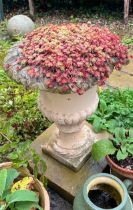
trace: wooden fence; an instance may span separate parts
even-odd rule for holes
[[[126,25],[128,23],[129,11],[130,3],[131,5],[131,0],[123,0],[124,2],[124,21]],[[29,5],[30,15],[32,18],[35,18],[35,0],[28,0]],[[0,0],[0,21],[4,19],[3,9],[3,5],[2,0]],[[40,0],[42,3],[46,1],[44,0]]]
[[[3,4],[2,0],[0,0],[0,21],[4,19],[3,6]]]

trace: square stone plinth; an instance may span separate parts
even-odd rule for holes
[[[80,189],[88,177],[94,174],[102,172],[104,168],[105,168],[107,164],[105,160],[104,161],[96,162],[90,157],[86,162],[82,168],[77,172],[75,172],[61,163],[56,160],[49,155],[42,152],[42,150],[41,145],[47,143],[50,133],[53,132],[54,126],[53,124],[50,128],[49,128],[44,132],[33,142],[31,146],[41,157],[46,163],[47,165],[46,177],[48,178],[48,182],[49,186],[53,187],[56,191],[67,199],[67,200],[72,201],[75,196],[76,192]]]
[[[79,170],[84,164],[90,156],[91,150],[91,145],[92,145],[94,141],[96,141],[100,139],[103,139],[108,138],[108,133],[106,132],[102,132],[98,134],[94,133],[94,132],[90,124],[86,122],[84,126],[85,128],[90,130],[91,134],[92,135],[94,139],[88,139],[88,142],[82,151],[80,155],[76,156],[73,155],[73,156],[66,155],[62,153],[57,152],[53,146],[53,143],[54,139],[49,137],[54,136],[56,136],[56,134],[58,131],[58,129],[54,123],[50,128],[48,128],[45,132],[47,140],[44,140],[41,145],[42,149],[42,152],[43,150],[44,154],[47,154],[51,156],[66,166],[75,171],[79,171]]]

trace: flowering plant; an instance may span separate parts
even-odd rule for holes
[[[0,171],[1,188],[0,189],[0,210],[11,210],[11,209],[15,210],[28,209],[32,210],[35,209],[41,210],[45,209],[43,208],[39,205],[40,198],[39,196],[41,191],[36,191],[36,180],[30,176],[22,178],[23,174],[23,173],[20,174],[15,168],[11,168],[5,169],[7,168],[2,168]],[[19,179],[19,181],[16,180]]]
[[[79,94],[81,94],[96,83],[100,85],[104,84],[106,80],[109,76],[114,67],[119,70],[126,62],[128,58],[128,47],[124,46],[121,42],[119,37],[111,32],[106,28],[102,28],[94,26],[90,26],[86,24],[64,24],[60,25],[49,25],[39,28],[28,34],[22,43],[18,45],[19,51],[19,57],[15,60],[16,66],[16,71],[21,72],[26,66],[26,72],[29,77],[36,82],[43,81],[44,88],[53,91],[57,91],[63,93],[76,92]],[[10,63],[6,63],[6,70],[10,70]]]

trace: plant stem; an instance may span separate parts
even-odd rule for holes
[[[7,140],[11,143],[13,142],[9,139],[8,138],[7,136],[0,132],[1,135]]]

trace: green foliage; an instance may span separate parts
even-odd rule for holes
[[[113,141],[115,145],[118,149],[117,148],[117,152],[116,156],[118,160],[123,160],[129,156],[132,156],[133,154],[133,138],[132,134],[133,130],[132,127],[127,134],[127,131],[123,128],[116,128],[115,131],[115,139],[114,137]]]
[[[0,70],[0,86],[1,90],[0,99],[0,112],[1,117],[0,122],[0,162],[8,161],[12,161],[16,167],[29,167],[30,163],[29,162],[30,159],[33,160],[34,166],[35,164],[34,172],[37,178],[38,174],[39,167],[43,169],[42,173],[43,175],[46,169],[46,165],[45,162],[41,160],[39,156],[32,150],[29,151],[31,141],[35,139],[37,135],[38,135],[51,124],[47,119],[44,119],[42,115],[39,111],[37,107],[37,99],[38,93],[37,91],[27,90],[22,86],[13,81],[7,76],[3,70]],[[46,182],[44,176],[40,178]]]
[[[36,193],[33,192],[28,190],[16,190],[16,191],[10,194],[6,197],[6,201],[10,204],[15,202],[26,201],[38,202],[39,200],[36,194]]]
[[[107,155],[113,154],[116,155],[117,160],[123,160],[127,158],[128,156],[132,156],[133,154],[133,128],[132,130],[133,124],[133,90],[131,89],[121,90],[117,89],[113,90],[111,89],[107,89],[100,94],[100,102],[97,111],[87,120],[92,123],[94,129],[97,133],[104,129],[108,131],[113,134],[114,138],[112,138],[110,142],[110,140],[101,140],[94,144],[92,148],[92,155],[95,160],[99,160],[103,158]]]
[[[35,208],[39,209],[37,210],[42,210],[42,208],[35,202],[31,202],[27,201],[29,202],[17,202],[15,206],[16,210],[28,210],[34,207]]]
[[[12,44],[13,43],[9,40],[10,41],[0,40],[0,70],[2,68],[3,64],[3,60],[5,56],[7,51],[10,47]],[[0,31],[2,31],[1,27],[0,26]]]
[[[94,129],[97,133],[104,129],[109,131],[110,133],[114,133],[114,129],[117,127],[123,127],[126,129],[131,129],[129,128],[133,127],[133,90],[131,89],[121,90],[117,89],[113,90],[112,89],[108,89],[104,91],[99,95],[100,99],[99,105],[97,111],[87,120],[92,123]]]
[[[116,149],[113,145],[113,143],[109,140],[101,140],[99,141],[94,144],[93,143],[92,150],[92,156],[95,160],[99,160],[105,157],[106,155],[113,154],[115,153]]]
[[[9,168],[11,169],[6,170],[8,169],[3,169],[0,171],[1,189],[0,197],[1,199],[5,199],[5,198],[8,194],[10,191],[11,185],[12,187],[13,182],[15,179],[16,178],[19,176],[19,172],[15,171],[17,170],[13,168]]]
[[[77,23],[78,22],[78,18],[77,18],[72,15],[70,17],[70,22],[73,23]]]
[[[43,175],[39,178],[44,182],[45,186],[47,183],[44,174],[46,170],[46,165],[44,161],[40,159],[39,155],[36,154],[34,150],[29,149],[31,142],[44,130],[51,124],[48,120],[44,118],[40,112],[37,107],[37,101],[38,93],[37,91],[33,91],[29,89],[25,89],[22,85],[18,84],[9,78],[3,69],[2,64],[6,53],[8,49],[13,43],[9,41],[0,40],[0,162],[12,161],[16,168],[23,167],[30,167],[31,161],[34,165],[34,174],[37,178],[40,171]]]
[[[28,210],[32,207],[35,207],[39,209],[39,210],[43,210],[42,209],[38,204],[39,202],[39,198],[36,193],[30,190],[16,190],[15,192],[11,192],[11,188],[12,184],[14,181],[19,175],[19,173],[13,168],[9,168],[11,169],[2,169],[0,172],[0,201],[2,201],[0,204],[0,209],[3,210],[13,209],[14,210],[21,210],[23,209]],[[7,190],[8,188],[8,192]]]
[[[122,41],[124,43],[122,44],[133,46],[133,36],[131,37],[129,37],[125,36]]]
[[[114,133],[115,137],[110,140],[101,140],[92,145],[92,155],[95,160],[99,160],[103,158],[107,155],[115,154],[118,161],[119,160],[123,160],[130,156],[133,156],[133,128],[132,128],[127,131],[126,129],[117,127],[114,131]]]
[[[7,175],[8,179],[6,180],[6,184],[5,189],[7,190],[13,183],[14,179],[16,179],[19,175],[20,174],[16,169],[12,168],[11,168],[7,170]]]
[[[19,142],[19,144],[16,142],[9,142],[0,147],[0,152],[1,156],[0,159],[4,161],[4,157],[6,161],[12,161],[15,168],[25,167],[30,169],[31,163],[35,165],[34,166],[33,173],[35,177],[40,179],[46,187],[47,183],[47,181],[44,175],[47,168],[46,165],[45,161],[43,161],[40,157],[35,151],[31,149],[29,151],[30,143],[32,142],[29,141],[25,142]],[[42,174],[40,177],[39,174]]]
[[[0,99],[0,113],[2,117],[0,123],[0,130],[1,128],[3,134],[7,136],[7,138],[12,139],[17,139],[17,141],[33,140],[34,138],[50,125],[50,123],[48,120],[44,119],[42,115],[39,111],[37,107],[37,99],[38,93],[37,91],[27,90],[21,85],[18,84],[10,79],[9,78],[3,70],[0,70],[0,92],[1,90]]]
[[[0,197],[1,199],[6,185],[7,174],[7,170],[5,169],[3,169],[0,173]]]

